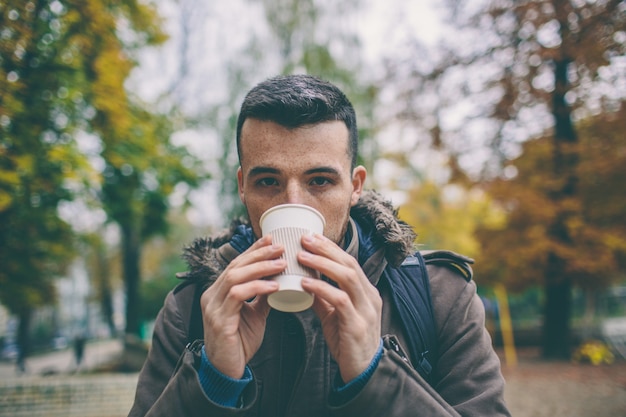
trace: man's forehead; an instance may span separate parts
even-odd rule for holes
[[[349,136],[349,129],[343,121],[337,120],[322,121],[320,122],[295,126],[286,126],[271,120],[265,120],[254,118],[247,118],[242,125],[241,138],[246,134],[250,134],[254,135],[260,131],[272,128],[273,131],[285,133],[287,135],[294,132],[315,129],[323,129],[328,127],[332,127],[336,134],[345,134],[347,139]]]
[[[239,148],[241,160],[251,157],[257,160],[262,159],[275,160],[277,155],[293,152],[298,152],[309,156],[314,153],[324,154],[331,150],[337,155],[349,157],[349,133],[344,123],[340,121],[332,121],[300,126],[295,128],[285,127],[274,122],[255,119],[247,119],[241,133]],[[323,157],[328,158],[328,154]]]

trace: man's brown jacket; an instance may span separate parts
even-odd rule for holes
[[[153,340],[148,357],[140,374],[134,404],[129,416],[258,416],[277,417],[284,416],[305,417],[338,416],[346,417],[441,416],[509,416],[503,397],[504,382],[500,369],[500,363],[484,325],[484,307],[476,292],[476,286],[452,268],[429,265],[428,269],[438,337],[438,353],[432,387],[390,345],[390,339],[397,340],[401,350],[409,356],[401,324],[393,307],[388,286],[380,277],[388,263],[397,265],[412,252],[415,236],[410,227],[397,219],[391,205],[374,192],[367,192],[352,210],[346,251],[358,258],[359,245],[379,242],[377,252],[360,264],[371,282],[377,286],[383,299],[382,335],[384,342],[383,356],[368,383],[358,394],[346,403],[334,405],[331,394],[338,369],[326,346],[319,320],[311,309],[300,313],[284,313],[272,310],[268,318],[264,340],[260,349],[248,365],[253,372],[253,380],[244,391],[239,408],[226,408],[213,403],[205,394],[198,378],[199,354],[185,347],[188,343],[189,319],[194,298],[194,285],[183,286],[169,294],[155,324]],[[198,240],[184,252],[190,267],[185,279],[202,281],[207,287],[215,280],[231,260],[240,254],[230,242],[236,229],[231,230],[215,238]],[[354,221],[376,225],[373,239],[360,243]]]

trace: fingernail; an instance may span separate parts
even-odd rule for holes
[[[304,235],[303,238],[304,241],[308,243],[312,243],[314,240],[314,236],[310,235]]]

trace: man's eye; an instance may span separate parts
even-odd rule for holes
[[[278,184],[275,178],[263,178],[257,181],[258,186],[259,185],[264,186],[273,186]]]
[[[323,186],[329,184],[331,184],[331,182],[328,178],[322,177],[316,177],[311,180],[311,184],[315,186]]]

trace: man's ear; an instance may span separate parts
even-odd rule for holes
[[[241,201],[245,206],[245,195],[243,187],[243,173],[241,167],[239,167],[237,171],[238,189],[238,193]]]
[[[353,189],[351,199],[351,206],[356,205],[359,200],[362,193],[367,174],[366,168],[360,165],[353,169],[352,178],[352,183]]]

